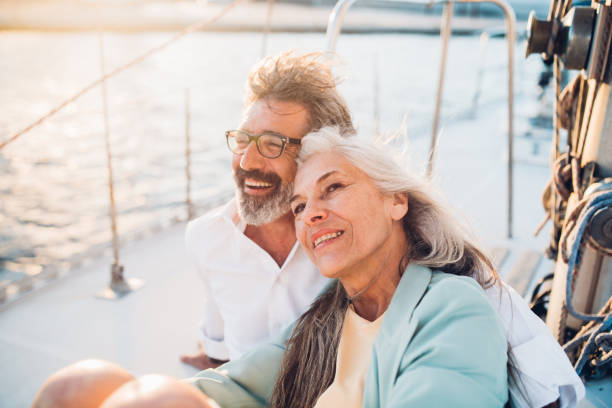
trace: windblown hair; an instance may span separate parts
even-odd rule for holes
[[[355,131],[347,104],[336,88],[338,80],[332,73],[332,62],[322,53],[317,52],[297,55],[290,51],[273,57],[265,57],[250,71],[245,91],[245,107],[259,100],[274,100],[295,102],[304,106],[309,114],[309,131],[316,131],[326,126],[333,126],[338,128],[343,135],[353,134]]]
[[[336,128],[323,128],[318,132],[310,134],[303,139],[298,163],[302,163],[313,155],[326,152],[337,153],[368,175],[382,193],[391,194],[396,193],[405,194],[408,199],[408,210],[402,221],[410,249],[405,258],[407,263],[418,264],[457,275],[471,276],[485,288],[495,284],[498,276],[489,260],[470,239],[468,233],[432,193],[433,189],[409,173],[386,153],[381,147],[351,138],[343,138]],[[297,407],[313,407],[319,397],[331,384],[335,376],[336,358],[343,321],[348,304],[346,294],[340,282],[336,281],[323,293],[299,319],[287,345],[280,371],[271,398],[271,406],[276,408]]]

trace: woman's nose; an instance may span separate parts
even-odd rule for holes
[[[255,142],[251,141],[244,152],[243,152],[242,156],[240,160],[240,167],[244,170],[249,170],[261,168],[261,163],[264,158],[260,155]]]
[[[309,203],[305,210],[305,219],[308,224],[313,225],[319,222],[324,221],[327,217],[327,211],[321,206],[315,203]]]

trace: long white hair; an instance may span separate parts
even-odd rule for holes
[[[403,220],[404,229],[411,247],[408,257],[409,262],[452,273],[472,276],[484,287],[488,287],[497,280],[497,275],[490,261],[475,244],[465,223],[458,220],[446,207],[435,189],[426,181],[406,170],[380,143],[369,142],[357,137],[343,137],[337,128],[327,127],[303,137],[298,163],[302,163],[318,153],[330,152],[338,154],[369,176],[382,193],[390,194],[397,193],[406,195],[408,199],[408,211]]]
[[[497,281],[497,275],[488,259],[471,241],[467,232],[434,196],[430,187],[418,178],[408,173],[380,146],[352,137],[343,137],[336,128],[324,128],[303,138],[298,163],[302,163],[317,153],[331,152],[339,154],[370,177],[382,193],[394,193],[405,194],[408,199],[408,210],[403,220],[403,226],[411,248],[404,258],[406,262],[419,264],[454,274],[471,276],[485,288]],[[309,407],[314,406],[318,398],[330,385],[335,377],[336,357],[346,310],[349,302],[345,291],[340,282],[336,281],[315,300],[311,306],[298,320],[287,344],[280,370],[270,400],[270,407],[277,408],[290,406]]]

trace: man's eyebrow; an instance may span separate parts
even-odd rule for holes
[[[333,170],[324,174],[320,177],[319,178],[316,183],[318,184],[322,182],[329,177],[338,172],[339,171]],[[298,199],[300,195],[298,194],[294,194],[289,200],[289,204],[290,204],[297,199]]]
[[[281,133],[275,131],[269,130],[265,130],[260,134],[270,134],[274,135],[288,138],[289,137]]]
[[[287,138],[289,137],[281,133],[271,130],[265,129],[259,133],[254,133],[248,130],[243,128],[239,128],[239,129],[248,133],[251,135],[256,136],[265,134],[269,134],[281,137]]]

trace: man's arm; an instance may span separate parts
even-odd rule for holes
[[[198,350],[195,354],[183,355],[180,357],[181,361],[201,370],[215,368],[229,360],[229,354],[224,341],[224,326],[223,319],[213,298],[210,287],[204,275],[203,280],[206,299],[204,307],[204,312],[202,322],[200,328],[200,341],[198,344]]]
[[[200,341],[197,352],[193,354],[180,356],[181,361],[202,370],[210,368],[214,368],[229,360],[229,353],[224,341],[224,322],[212,292],[209,280],[213,274],[206,267],[206,260],[198,250],[202,244],[203,232],[206,228],[202,229],[201,219],[189,222],[185,234],[185,241],[188,258],[200,277],[204,288],[204,298],[205,300],[203,318],[200,326]]]

